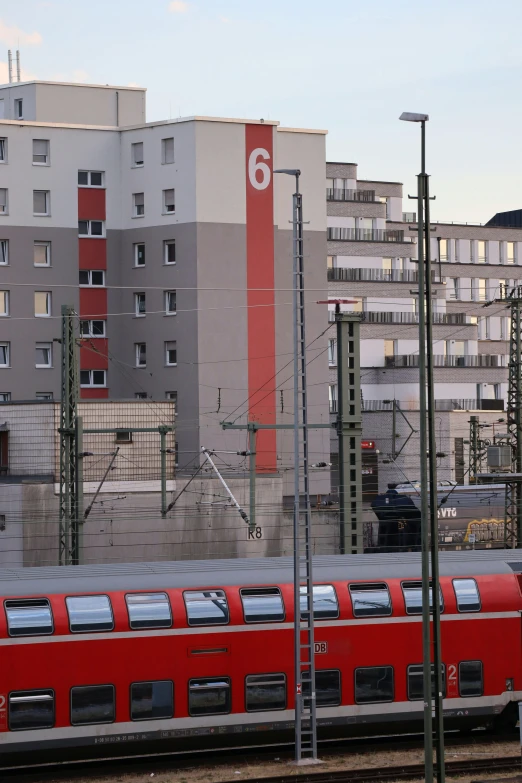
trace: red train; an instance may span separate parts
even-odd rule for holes
[[[293,616],[292,561],[288,558],[128,564],[0,571],[1,610],[0,615],[0,749],[2,761],[27,759],[27,751],[38,751],[40,758],[121,754],[188,749],[194,746],[253,744],[290,737],[293,729]],[[420,557],[417,553],[317,557],[314,562],[318,723],[320,737],[402,732],[422,727],[422,670]],[[467,729],[478,726],[516,726],[516,703],[522,699],[521,643],[522,559],[516,550],[441,553],[442,643],[446,697],[444,703],[447,728]]]

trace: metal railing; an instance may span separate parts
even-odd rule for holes
[[[327,201],[340,201],[369,202],[374,203],[376,202],[374,190],[364,190],[332,188],[326,188],[326,195]]]
[[[418,314],[410,312],[365,312],[361,314],[362,322],[384,324],[388,323],[407,324],[413,324],[418,323]],[[464,313],[433,313],[433,323],[439,325],[471,325],[470,316]]]
[[[418,274],[417,270],[405,270],[393,269],[389,270],[376,268],[344,268],[339,267],[327,269],[327,277],[328,281],[354,282],[405,282],[412,283],[418,281]]]
[[[475,410],[479,409],[476,399],[435,399],[435,409],[439,411],[466,410]],[[387,400],[363,400],[362,407],[362,411],[391,411],[393,406],[393,401]],[[419,400],[409,400],[401,401],[397,400],[396,403],[403,411],[412,410],[419,410]]]
[[[471,367],[484,368],[488,367],[497,368],[505,367],[505,363],[504,355],[496,355],[483,354],[479,355],[469,355],[465,356],[449,355],[433,355],[434,367]],[[416,353],[408,355],[394,355],[385,357],[385,366],[398,368],[403,367],[418,367],[419,357]]]
[[[331,241],[361,241],[384,242],[405,242],[404,231],[400,230],[376,229],[356,228],[334,227],[327,227],[327,239]]]
[[[403,212],[402,215],[402,221],[404,222],[413,223],[417,222],[417,217],[416,212]]]

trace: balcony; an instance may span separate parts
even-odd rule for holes
[[[335,282],[399,282],[416,283],[418,280],[418,274],[417,270],[404,270],[394,269],[390,270],[375,268],[331,268],[327,270],[328,281]]]
[[[336,201],[345,202],[349,201],[354,202],[367,202],[374,203],[376,202],[374,190],[361,190],[349,189],[327,188],[326,191],[326,195],[327,201]]]
[[[434,367],[448,368],[453,367],[501,368],[505,367],[503,355],[492,355],[482,354],[478,355],[459,356],[455,355],[434,355]],[[398,368],[405,367],[418,367],[419,358],[417,354],[409,355],[395,355],[385,357],[385,366]]]
[[[331,241],[357,241],[380,242],[405,242],[404,234],[403,230],[374,229],[356,228],[331,227],[327,227],[327,239]]]
[[[402,221],[408,223],[416,223],[417,221],[417,216],[415,212],[403,212],[402,215]]]
[[[480,402],[475,399],[435,399],[435,409],[439,411],[470,410],[476,410],[480,409]],[[393,407],[392,401],[386,400],[363,400],[362,406],[362,410],[366,412],[371,411],[391,411]],[[411,410],[419,410],[419,400],[408,400],[406,401],[396,401],[398,406],[404,411]]]
[[[361,319],[363,323],[394,324],[414,324],[419,322],[418,313],[406,312],[397,312],[367,312],[361,313]],[[471,325],[471,317],[464,313],[457,313],[453,314],[445,313],[433,313],[432,322],[438,325]]]

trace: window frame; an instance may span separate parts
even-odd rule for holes
[[[162,165],[170,165],[175,163],[175,137],[167,137],[161,139],[161,161]],[[165,142],[172,141],[172,160],[167,160],[167,146]]]
[[[116,723],[116,687],[111,683],[105,683],[101,684],[94,684],[74,686],[70,687],[69,704],[70,709],[69,716],[70,725],[73,726],[96,725],[104,725]],[[113,700],[113,716],[112,720],[101,721],[75,722],[73,720],[73,707],[72,703],[73,697],[73,691],[82,689],[85,690],[91,688],[108,688],[112,688]]]
[[[50,166],[50,139],[40,139],[32,138],[32,159],[33,157],[32,164],[34,166]],[[45,155],[41,153],[35,153],[35,142],[46,142],[46,151]],[[45,157],[45,161],[36,161],[34,157]]]
[[[8,692],[7,701],[7,727],[10,732],[23,731],[35,731],[52,728],[55,726],[56,718],[56,695],[54,689],[50,688],[42,688],[40,689],[32,689],[27,691],[23,690],[16,690]],[[11,699],[17,694],[24,694],[23,698],[29,700],[30,698],[29,694],[40,695],[40,698],[44,693],[53,694],[48,697],[52,702],[52,723],[49,725],[34,727],[23,726],[25,727],[13,728],[11,725]]]
[[[106,239],[105,221],[96,219],[79,219],[78,222],[78,235],[80,238],[101,239]],[[101,234],[96,234],[92,233],[92,227],[94,223],[101,225]],[[87,233],[80,233],[80,224],[85,223],[87,224]]]
[[[0,403],[6,403],[11,401],[11,392],[0,392]]]
[[[232,710],[232,678],[227,676],[220,677],[218,676],[214,676],[210,677],[204,677],[190,678],[188,681],[188,714],[192,717],[197,717],[226,714],[230,714]],[[192,683],[200,681],[217,682],[225,682],[228,687],[227,695],[228,709],[223,711],[211,712],[205,712],[193,713],[191,710],[191,704],[190,699]],[[211,686],[207,686],[209,690]]]
[[[142,268],[146,266],[146,259],[145,242],[136,242],[138,243],[133,243],[133,247],[134,265],[135,268]],[[138,248],[143,247],[143,263],[138,263],[140,253]]]
[[[14,101],[14,119],[16,120],[23,119],[23,98],[15,98]]]
[[[3,294],[3,302],[4,312],[0,311],[0,318],[8,318],[10,315],[10,289],[2,289],[0,292],[0,300]]]
[[[162,190],[162,215],[174,215],[176,211],[175,206],[175,188],[168,188]],[[167,204],[167,194],[172,193],[172,204]],[[168,208],[172,205],[172,209]]]
[[[164,680],[143,680],[130,683],[129,690],[129,713],[131,721],[140,723],[144,721],[155,720],[169,720],[173,718],[175,714],[175,692],[173,680],[166,679]],[[132,690],[134,686],[145,685],[166,684],[168,683],[171,687],[171,715],[158,717],[154,716],[143,718],[139,718],[133,717],[133,701]]]
[[[51,197],[50,190],[33,189],[33,216],[40,217],[47,217],[51,216]],[[45,212],[36,212],[35,209],[35,202],[34,204],[35,195],[39,193],[43,193],[45,197]]]
[[[163,243],[164,250],[163,251],[164,261],[164,265],[171,266],[176,265],[177,261],[176,256],[176,239],[171,239],[169,240],[164,240]],[[174,249],[174,261],[168,261],[168,247],[173,245]]]
[[[47,268],[51,266],[51,241],[37,240],[33,240],[33,266],[37,268]],[[36,247],[42,247],[45,249],[45,253],[46,263],[42,264],[36,263],[35,256],[35,251],[34,253]]]
[[[134,317],[138,318],[142,318],[146,316],[146,292],[134,292]],[[142,301],[144,309],[141,313],[139,304]]]
[[[197,590],[199,589],[183,590],[183,601],[185,609],[186,620],[189,627],[205,627],[224,626],[230,624],[230,608],[226,591],[222,588],[204,588]],[[186,597],[187,594],[197,593],[201,594],[206,592],[213,593],[222,593],[225,601],[226,611],[226,620],[213,622],[194,622],[193,618],[191,619],[189,614],[188,605],[191,601],[187,602]],[[198,600],[203,600],[201,599],[195,599],[194,603]]]
[[[286,673],[282,672],[269,673],[261,672],[263,673],[249,674],[245,675],[244,684],[244,695],[245,711],[248,713],[254,713],[286,710],[288,706],[288,694]],[[284,692],[285,696],[284,701],[284,705],[279,707],[269,706],[262,708],[254,709],[248,707],[248,689],[253,687],[254,684],[249,685],[248,680],[251,677],[269,677],[274,678],[281,677],[284,685]],[[279,683],[269,681],[264,684],[281,684],[281,680]]]
[[[239,591],[244,623],[249,624],[280,623],[286,621],[286,609],[283,595],[281,589],[275,585],[274,586],[258,587],[241,587]],[[265,619],[261,619],[257,620],[247,619],[243,597],[243,593],[246,591],[258,591],[261,595],[264,590],[268,596],[269,595],[268,590],[276,591],[281,600],[282,612],[282,618],[269,620]],[[270,594],[275,595],[275,591]]]
[[[165,366],[169,367],[173,367],[177,366],[178,362],[177,351],[177,340],[171,340],[169,341],[165,341],[164,345],[165,347]],[[172,350],[176,350],[176,362],[169,362],[169,351]],[[175,349],[171,348],[169,350],[168,346],[169,345],[175,344]]]
[[[147,343],[143,342],[133,344],[135,347],[135,368],[145,368],[147,365]],[[141,360],[144,358],[144,361]]]
[[[408,664],[406,668],[406,692],[408,701],[423,701],[423,694],[417,698],[413,698],[410,693],[410,669],[414,668],[419,669],[423,679],[424,674],[423,669],[423,664]],[[443,689],[443,699],[447,698],[447,689],[446,666],[443,662],[441,665],[442,669]],[[435,685],[435,671],[434,664],[431,664],[431,679],[432,689]],[[431,697],[434,698],[433,692]]]
[[[391,665],[383,665],[381,666],[370,666],[358,667],[354,669],[354,703],[358,704],[392,703],[395,699],[395,688],[394,667]],[[370,670],[373,669],[390,669],[392,672],[392,690],[393,690],[391,699],[381,700],[381,699],[358,701],[357,698],[357,672],[362,671]]]
[[[0,348],[5,348],[6,362],[5,364],[0,363],[0,368],[9,368],[11,367],[10,360],[11,357],[10,352],[10,342],[8,341],[1,341],[0,344]]]
[[[114,613],[109,595],[104,593],[97,594],[87,593],[89,594],[71,595],[65,595],[65,604],[68,620],[68,625],[70,633],[82,634],[89,633],[106,633],[114,631],[115,624]],[[109,629],[106,628],[98,630],[88,629],[90,630],[73,630],[71,626],[71,618],[69,612],[69,607],[67,603],[68,599],[96,598],[101,597],[107,598],[111,614],[112,622],[112,627]]]
[[[422,616],[422,591],[421,594],[421,608],[419,612],[408,610],[407,603],[404,591],[404,585],[419,585],[419,587],[411,588],[412,589],[422,590],[422,584],[421,580],[401,580],[401,590],[403,597],[405,614],[409,616]],[[440,613],[442,614],[445,610],[444,598],[442,588],[439,583],[439,597]],[[433,592],[432,579],[430,578],[430,585],[429,585],[432,596],[432,600],[430,604],[430,614],[433,610]]]
[[[145,195],[144,191],[140,192],[136,192],[132,193],[132,218],[141,218],[145,216]],[[142,203],[137,203],[137,197],[142,197]]]
[[[38,364],[36,361],[36,352],[35,355],[35,368],[40,369],[48,369],[53,367],[53,359],[52,342],[35,342],[35,350],[48,350],[49,359],[49,363],[45,364]]]
[[[9,239],[0,239],[0,247],[1,251],[0,254],[0,266],[9,266]],[[3,248],[5,248],[5,253],[3,252]],[[3,259],[7,259],[4,261]]]
[[[172,606],[168,593],[164,591],[152,591],[144,592],[139,592],[125,593],[125,602],[130,630],[149,630],[159,628],[172,628],[174,624]],[[131,617],[131,613],[129,606],[128,598],[138,596],[156,596],[159,595],[165,596],[170,618],[169,624],[163,624],[143,625],[139,626],[133,625],[133,621]]]
[[[139,168],[144,167],[144,141],[138,141],[136,142],[131,142],[131,168]],[[142,156],[142,160],[138,162],[136,160],[136,149],[141,145]]]
[[[314,621],[320,622],[324,620],[329,620],[338,619],[340,615],[340,611],[338,595],[334,585],[330,583],[314,583],[312,591],[312,609],[314,617]],[[316,611],[314,608],[314,594],[315,588],[319,588],[322,587],[330,587],[333,591],[335,598],[336,605],[337,611],[335,615],[330,615],[322,617],[316,615]],[[300,605],[300,613],[301,619],[305,619],[305,616],[302,611]],[[307,588],[300,587],[300,596],[302,590]]]
[[[87,283],[83,283],[79,281],[79,287],[86,287],[105,288],[106,286],[105,274],[105,270],[98,269],[90,270],[79,269],[79,273],[87,273],[89,282]],[[101,273],[103,281],[101,285],[97,284],[93,284],[92,279],[92,272]]]
[[[80,369],[80,388],[107,388],[107,369]],[[94,377],[92,374],[95,372],[104,372],[104,384],[96,384],[92,382]],[[89,373],[90,382],[88,384],[82,383],[81,378],[81,374],[85,372]]]
[[[5,205],[0,204],[0,216],[10,215],[9,214],[9,190],[6,186],[5,188],[0,188],[0,195],[4,190],[5,194]]]
[[[52,401],[53,399],[53,393],[51,392],[35,392],[35,399],[45,401]]]
[[[50,318],[52,315],[52,293],[48,291],[34,291],[34,318]],[[36,294],[45,295],[46,307],[46,313],[37,313],[36,300]]]
[[[481,698],[484,694],[484,665],[482,660],[476,659],[472,659],[470,660],[460,661],[458,665],[458,685],[459,697],[464,698]],[[464,664],[468,664],[471,663],[480,663],[480,670],[481,692],[473,695],[469,694],[463,695],[461,689],[461,666]]]
[[[106,319],[80,319],[80,339],[94,338],[92,339],[105,338],[106,336]],[[99,323],[103,324],[103,328],[102,333],[94,333],[93,326],[94,323]],[[88,326],[87,332],[83,332],[83,324],[87,324]]]
[[[105,189],[105,172],[98,170],[78,170],[78,188],[84,188]],[[92,184],[92,174],[101,174],[101,185],[96,185]],[[79,183],[79,174],[87,174],[87,184]]]
[[[9,599],[5,599],[3,603],[6,620],[6,626],[9,638],[24,638],[36,636],[44,636],[53,635],[55,630],[54,617],[50,600],[45,597],[41,598],[31,598]],[[51,630],[33,633],[12,633],[10,628],[8,608],[18,608],[8,606],[8,604],[21,604],[26,603],[29,605],[37,601],[41,602],[42,608],[45,604],[48,607],[51,621]]]
[[[0,137],[0,150],[4,149],[3,150],[3,154],[0,158],[0,164],[8,164],[8,137]]]
[[[466,614],[480,612],[482,609],[482,604],[480,592],[476,579],[472,577],[456,577],[452,579],[452,587],[454,592],[456,603],[458,613]],[[478,598],[479,608],[477,609],[461,609],[459,606],[459,600],[455,582],[459,582],[461,581],[470,581],[475,584],[476,592]]]
[[[332,668],[327,669],[316,669],[316,708],[324,708],[336,706],[340,706],[342,702],[342,673],[340,669]],[[331,672],[335,672],[338,676],[338,694],[337,699],[334,703],[333,701],[326,704],[319,704],[319,701],[317,697],[318,692],[317,683],[317,675],[326,674]]]
[[[389,585],[385,582],[352,582],[347,584],[351,603],[353,618],[384,617],[392,616],[393,612],[393,605]],[[352,586],[355,591],[365,592],[360,590],[361,587],[376,588],[385,589],[388,595],[389,601],[389,611],[383,612],[376,612],[360,614],[360,610],[356,610],[355,604],[352,595]],[[371,592],[369,588],[367,592]]]
[[[165,315],[168,316],[177,315],[177,294],[175,289],[164,290],[165,311]],[[176,307],[173,311],[168,308],[169,299],[169,295],[173,294]]]

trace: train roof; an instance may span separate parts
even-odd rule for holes
[[[154,590],[172,588],[216,587],[283,584],[293,582],[293,557],[226,559],[88,565],[59,567],[0,568],[0,594],[7,596],[45,595],[79,593],[97,593],[124,590]],[[378,581],[395,578],[421,579],[421,557],[420,553],[393,553],[385,554],[315,556],[313,562],[313,582],[352,581]],[[476,551],[440,552],[440,576],[470,576],[522,572],[522,552],[505,550],[482,550]]]

